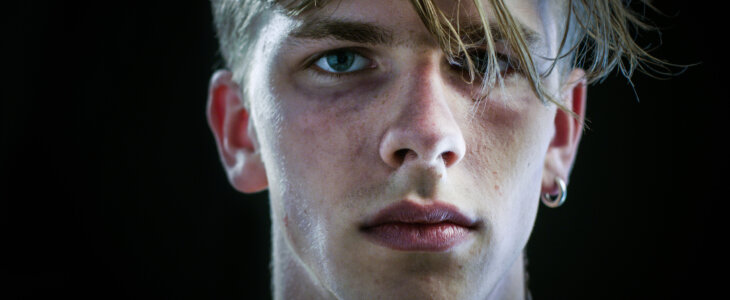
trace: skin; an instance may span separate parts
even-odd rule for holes
[[[287,299],[524,299],[524,269],[522,254],[532,229],[541,193],[557,193],[556,176],[567,181],[581,135],[586,89],[582,70],[575,69],[562,76],[555,71],[543,81],[565,105],[579,115],[578,120],[550,105],[543,105],[530,90],[527,80],[518,75],[507,75],[503,88],[494,88],[485,100],[475,101],[479,85],[463,82],[459,71],[448,65],[445,57],[407,1],[356,0],[335,2],[295,18],[274,14],[263,27],[250,60],[254,61],[245,92],[226,69],[216,72],[211,79],[207,113],[230,183],[244,194],[269,189],[272,220],[275,298]],[[365,219],[387,206],[405,199],[424,204],[439,201],[455,205],[461,212],[483,223],[465,242],[443,252],[399,251],[378,245],[366,239],[359,229]],[[331,39],[296,39],[289,34],[315,15],[367,22],[392,30],[394,45],[357,44]],[[505,1],[514,17],[541,35],[542,40],[536,52],[553,55],[558,42],[556,33],[561,24],[550,5],[518,0]],[[369,62],[366,69],[336,78],[313,65],[302,64],[308,59],[342,47],[359,47]],[[477,16],[474,7],[463,5],[461,16]]]

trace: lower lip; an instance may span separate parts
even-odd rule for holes
[[[469,237],[470,229],[466,227],[457,225],[452,223],[442,222],[443,223],[425,224],[403,223],[390,223],[376,226],[365,229],[364,232],[368,238],[377,244],[397,250],[410,251],[445,251],[464,241]]]

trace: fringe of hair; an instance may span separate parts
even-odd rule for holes
[[[545,104],[550,102],[574,116],[578,116],[557,100],[543,87],[541,79],[548,75],[563,61],[571,62],[573,67],[583,67],[586,72],[586,82],[591,83],[603,80],[616,69],[629,80],[636,69],[651,76],[655,74],[668,75],[667,66],[671,65],[651,55],[634,41],[633,35],[640,30],[655,30],[642,17],[631,9],[631,0],[568,0],[564,10],[565,24],[556,57],[550,58],[552,62],[548,70],[542,74],[537,70],[532,55],[523,35],[503,0],[488,0],[489,4],[494,12],[495,22],[515,56],[519,70],[529,81],[534,94]],[[478,11],[484,30],[485,41],[464,41],[461,37],[458,19],[451,20],[430,0],[410,0],[421,21],[436,40],[450,61],[463,54],[468,72],[468,81],[472,82],[481,75],[483,95],[498,82],[502,82],[490,26],[485,9],[480,0],[472,0]],[[267,0],[212,0],[214,18],[223,56],[228,66],[232,67],[237,80],[242,80],[246,75],[243,71],[245,67],[241,56],[246,53],[246,43],[255,40],[256,35],[254,23],[258,22],[256,18],[277,1],[288,15],[298,15],[308,10],[326,5],[329,0],[287,0],[283,1]],[[482,74],[466,51],[479,43],[486,45],[487,70]],[[644,6],[657,10],[646,0],[639,0]],[[457,6],[462,0],[457,0]]]

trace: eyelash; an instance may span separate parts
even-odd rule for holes
[[[495,53],[497,60],[505,62],[506,66],[505,68],[500,68],[500,72],[504,76],[520,70],[510,59],[509,55],[497,52]],[[472,57],[472,61],[476,61],[475,56],[479,60],[483,60],[486,56],[486,51],[483,49],[478,49],[467,52]],[[457,59],[457,64],[449,63],[452,67],[460,69],[462,71],[467,71],[466,67],[466,63],[464,58],[460,56]],[[484,74],[485,68],[480,66],[475,62],[478,75],[483,76]]]
[[[350,51],[357,55],[361,56],[366,59],[372,62],[373,60],[366,55],[361,52],[363,52],[361,48],[343,47],[345,48],[340,48],[328,50],[316,55],[310,59],[305,63],[305,68],[310,69],[314,72],[319,76],[325,76],[334,79],[340,79],[347,76],[359,75],[361,72],[372,68],[350,72],[335,73],[323,70],[317,66],[316,67],[316,62],[326,56],[342,51]]]
[[[316,66],[316,62],[328,55],[341,51],[350,51],[367,59],[373,61],[366,55],[362,53],[362,49],[356,48],[347,47],[343,48],[339,48],[325,51],[311,58],[305,63],[305,67],[312,70],[318,76],[324,76],[330,79],[341,79],[346,76],[354,76],[359,75],[362,72],[373,68],[349,72],[336,73],[323,70],[320,67]],[[509,55],[501,53],[496,53],[497,59],[506,63],[506,68],[500,70],[503,76],[508,75],[514,72],[518,72],[519,68],[511,61]],[[468,52],[473,57],[479,57],[484,58],[486,53],[483,49],[476,49],[478,50]],[[465,67],[466,63],[456,64],[448,63],[453,67],[458,69],[462,72],[466,71]],[[484,76],[483,68],[477,67],[477,76]],[[462,58],[458,58],[458,60],[463,60]]]

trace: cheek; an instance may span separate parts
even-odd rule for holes
[[[349,89],[330,90],[305,88],[296,84],[280,98],[282,102],[282,130],[280,140],[286,143],[284,147],[288,161],[287,166],[298,166],[299,170],[288,170],[301,174],[307,174],[306,183],[312,186],[320,186],[325,182],[329,186],[346,187],[353,181],[366,181],[368,172],[361,171],[373,169],[373,164],[379,162],[378,142],[383,133],[388,113],[385,108],[387,97],[381,82],[372,82]]]
[[[366,122],[356,113],[342,110],[337,107],[325,107],[315,104],[297,107],[292,107],[284,113],[284,121],[282,125],[281,139],[286,153],[287,161],[287,176],[298,175],[302,176],[296,180],[304,180],[307,186],[316,186],[325,183],[336,186],[340,183],[342,172],[357,165],[358,161],[352,159],[364,155],[369,143]]]
[[[534,150],[539,143],[540,131],[533,108],[537,104],[527,105],[532,101],[538,102],[535,98],[522,95],[514,95],[506,96],[494,95],[475,104],[474,113],[470,117],[471,129],[465,133],[465,141],[467,145],[467,157],[472,163],[467,164],[471,173],[490,182],[498,182],[514,177],[528,166],[535,163]]]
[[[474,115],[471,129],[465,133],[467,148],[465,160],[473,185],[480,189],[479,194],[484,195],[479,206],[492,222],[494,239],[504,241],[512,241],[500,244],[518,246],[526,242],[532,227],[537,207],[544,158],[551,136],[551,125],[550,110],[544,107],[530,92],[511,92],[511,96],[505,97],[497,94],[476,105],[481,110]],[[514,91],[521,89],[510,89]]]
[[[280,134],[277,138],[280,142],[278,164],[281,171],[278,178],[286,182],[289,188],[282,196],[289,221],[293,222],[291,214],[306,207],[311,214],[319,214],[316,216],[307,214],[299,217],[317,220],[323,223],[335,217],[327,214],[338,210],[333,208],[346,205],[346,193],[365,183],[371,183],[384,176],[373,171],[375,162],[379,161],[378,146],[379,129],[372,120],[375,116],[381,116],[377,95],[350,97],[346,95],[324,97],[306,92],[297,91],[280,96],[282,121]],[[307,220],[301,220],[294,223],[299,227],[314,229],[306,224],[296,224]],[[352,211],[350,208],[338,211]]]
[[[339,101],[333,98],[320,100],[301,94],[292,94],[281,98],[281,131],[277,138],[279,142],[278,178],[286,188],[280,193],[280,220],[287,219],[286,234],[293,248],[308,265],[320,265],[324,268],[329,265],[326,258],[338,256],[331,254],[332,248],[328,243],[345,241],[345,233],[355,230],[351,221],[362,219],[367,203],[362,201],[352,201],[354,191],[360,191],[363,187],[380,182],[388,177],[376,163],[380,161],[378,149],[379,129],[371,119],[382,114],[377,94],[366,98],[350,98]]]

